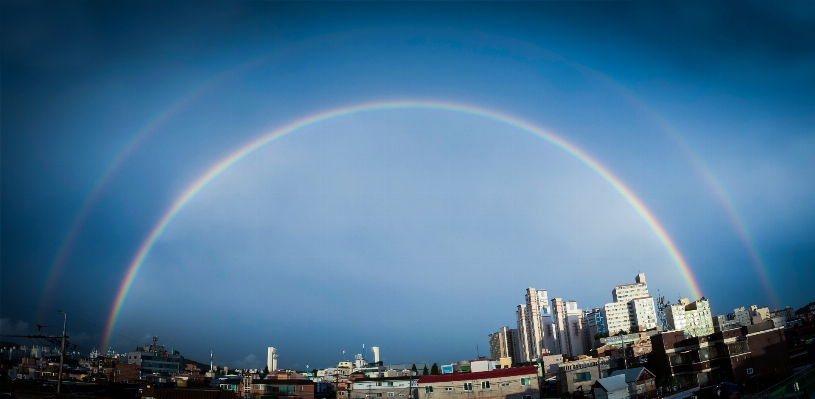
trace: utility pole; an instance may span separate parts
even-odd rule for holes
[[[61,391],[62,378],[64,363],[64,358],[66,338],[67,313],[59,309],[58,312],[64,315],[64,320],[62,337],[61,344],[60,361],[58,373],[58,378],[57,393],[59,394]]]

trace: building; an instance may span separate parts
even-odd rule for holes
[[[267,361],[266,366],[270,372],[277,370],[277,367],[278,355],[275,348],[273,347],[268,347],[267,354]]]
[[[549,377],[555,375],[557,372],[558,365],[563,362],[563,356],[559,354],[554,355],[550,355],[544,356],[540,359],[541,361],[542,372],[544,376]]]
[[[623,360],[622,356],[615,356],[611,357],[590,358],[558,364],[557,373],[557,385],[558,395],[566,395],[576,391],[590,392],[594,382],[600,378],[608,377],[613,369],[621,368],[623,365]]]
[[[744,327],[748,326],[752,324],[750,312],[746,310],[744,306],[734,309],[733,317],[732,319],[738,321],[739,325]]]
[[[315,393],[315,382],[304,379],[251,379],[251,387],[248,388],[249,397],[275,397],[281,399],[314,399]],[[245,392],[247,387],[243,386],[241,391]]]
[[[765,307],[760,308],[755,305],[751,305],[750,310],[751,324],[758,324],[771,318],[769,308]]]
[[[652,351],[649,357],[649,368],[660,378],[675,379],[680,388],[693,386],[706,387],[725,382],[745,383],[773,381],[785,373],[789,373],[789,357],[783,328],[773,328],[771,320],[761,324],[718,332],[708,335],[687,338],[681,331],[669,331],[651,337]]]
[[[741,324],[736,320],[731,319],[724,315],[719,315],[712,318],[713,324],[714,332],[718,332],[731,329],[740,328]]]
[[[533,357],[530,350],[529,333],[529,327],[527,321],[527,313],[525,304],[521,304],[517,306],[516,315],[516,319],[518,335],[518,341],[519,355],[515,362],[522,363],[530,362]]]
[[[491,371],[434,375],[428,376],[421,376],[418,381],[418,399],[458,399],[462,397],[476,397],[502,399],[540,399],[540,389],[538,379],[538,368],[533,366],[526,366],[504,369],[496,369]]]
[[[530,362],[544,355],[556,352],[556,333],[553,327],[553,317],[546,290],[539,290],[530,287],[526,289],[525,299],[526,303],[518,306],[516,313],[519,346],[519,351],[516,362]]]
[[[394,377],[362,378],[355,379],[349,384],[350,390],[349,394],[351,399],[391,398],[398,398],[407,399],[416,397],[418,380],[411,376]]]
[[[628,384],[626,383],[624,375],[617,375],[613,376],[597,379],[592,388],[593,394],[595,399],[629,399],[629,391]]]
[[[623,376],[628,389],[628,397],[632,399],[638,399],[654,398],[658,396],[657,391],[655,375],[645,367],[638,367],[621,370],[616,370],[611,373],[611,377]]]
[[[518,330],[507,327],[503,327],[497,332],[489,335],[490,353],[491,359],[510,358],[514,360],[519,359],[518,353]]]
[[[639,273],[635,279],[635,283],[618,285],[612,291],[613,302],[605,305],[604,309],[609,335],[615,335],[622,331],[627,332],[636,332],[656,329],[657,323],[656,314],[653,297],[649,293],[644,273]]]
[[[127,364],[137,364],[140,371],[140,377],[143,378],[148,375],[163,375],[167,376],[180,373],[184,370],[184,358],[175,350],[167,351],[164,345],[157,345],[158,336],[153,337],[153,343],[144,347],[137,347],[135,351],[127,353]]]
[[[583,311],[577,307],[577,302],[573,300],[564,301],[560,298],[554,298],[552,302],[553,317],[556,339],[556,353],[559,353],[566,357],[575,357],[585,353],[582,322],[583,322]]]
[[[589,353],[592,350],[597,349],[596,341],[601,336],[608,334],[608,330],[603,309],[599,308],[595,308],[591,310],[584,311],[583,323],[584,333],[584,349],[585,353]]]
[[[709,335],[714,333],[714,325],[709,303],[705,297],[691,303],[687,298],[680,299],[678,303],[666,307],[665,312],[669,329],[676,331],[684,331],[685,337],[693,337],[703,335]]]

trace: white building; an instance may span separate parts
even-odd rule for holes
[[[746,310],[744,306],[734,309],[733,319],[737,321],[742,326],[748,326],[752,324],[750,314],[750,312]]]
[[[644,331],[656,328],[657,324],[656,313],[653,298],[649,293],[644,273],[640,273],[636,276],[634,284],[624,284],[616,286],[612,292],[613,302],[604,306],[609,335],[615,335],[621,331],[630,332]]]
[[[277,365],[278,355],[275,348],[273,347],[268,347],[267,354],[267,366],[269,371],[272,372],[276,370],[277,370]]]
[[[709,301],[704,297],[691,303],[687,298],[680,299],[679,303],[670,306],[666,308],[666,316],[668,323],[668,327],[673,330],[682,331],[686,337],[693,337],[707,335],[714,333],[714,327],[713,318],[710,309]]]
[[[582,310],[577,307],[577,304],[575,300],[564,301],[560,298],[554,298],[552,301],[553,317],[556,339],[557,352],[567,357],[574,357],[585,353],[584,349],[583,336],[584,331],[582,327],[583,315]]]
[[[518,346],[519,350],[517,362],[529,362],[533,359],[530,355],[529,343],[528,339],[529,335],[526,314],[526,305],[522,304],[517,306],[516,315],[516,319],[518,335]]]
[[[520,353],[517,362],[528,362],[550,353],[556,353],[556,332],[553,326],[553,317],[546,290],[539,290],[529,287],[526,291],[526,303],[518,306],[516,313],[517,328]]]

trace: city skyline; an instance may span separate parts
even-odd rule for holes
[[[295,368],[290,355],[319,366],[362,342],[383,347],[383,361],[396,363],[474,358],[477,344],[484,350],[487,335],[513,322],[525,288],[534,287],[589,309],[611,302],[611,289],[646,272],[651,296],[708,298],[714,314],[725,314],[740,306],[799,307],[813,300],[815,237],[815,133],[815,33],[807,21],[815,13],[808,3],[752,3],[736,10],[729,4],[441,3],[245,3],[196,5],[189,3],[6,2],[2,6],[2,320],[4,333],[57,323],[56,308],[68,311],[69,329],[84,347],[125,351],[137,340],[157,334],[167,342],[185,342],[184,355],[201,362],[211,350],[234,356],[223,364],[263,363],[268,345],[280,349],[281,366]]]

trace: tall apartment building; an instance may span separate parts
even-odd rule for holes
[[[517,306],[516,315],[517,330],[518,332],[518,346],[519,350],[517,362],[529,362],[532,360],[533,356],[530,351],[530,347],[528,338],[529,336],[528,332],[529,328],[526,315],[526,304],[522,304]]]
[[[539,290],[530,287],[526,291],[526,304],[519,305],[516,314],[519,346],[520,352],[518,362],[528,362],[550,353],[555,353],[556,341],[555,331],[553,324],[552,311],[549,304],[546,290]]]
[[[657,327],[657,321],[653,297],[649,295],[644,273],[639,273],[635,279],[635,283],[618,285],[612,291],[613,302],[605,305],[604,310],[609,334],[614,335],[621,331],[632,332],[646,331]]]
[[[679,303],[668,306],[665,311],[669,329],[684,332],[685,337],[693,337],[705,335],[709,335],[714,333],[714,325],[709,303],[705,297],[691,303],[688,298],[684,298],[680,299]]]
[[[593,349],[595,349],[595,337],[599,334],[608,334],[604,312],[602,308],[594,308],[594,309],[583,311],[584,349],[585,353],[587,353]]]
[[[577,307],[576,301],[570,300],[565,302],[560,298],[553,298],[552,304],[554,327],[557,339],[555,340],[557,353],[561,353],[566,357],[574,357],[585,353],[584,348],[582,323],[583,321],[583,311]]]
[[[490,357],[495,360],[502,358],[511,358],[513,362],[519,362],[518,357],[518,330],[507,327],[501,327],[498,332],[489,335],[490,351]]]

